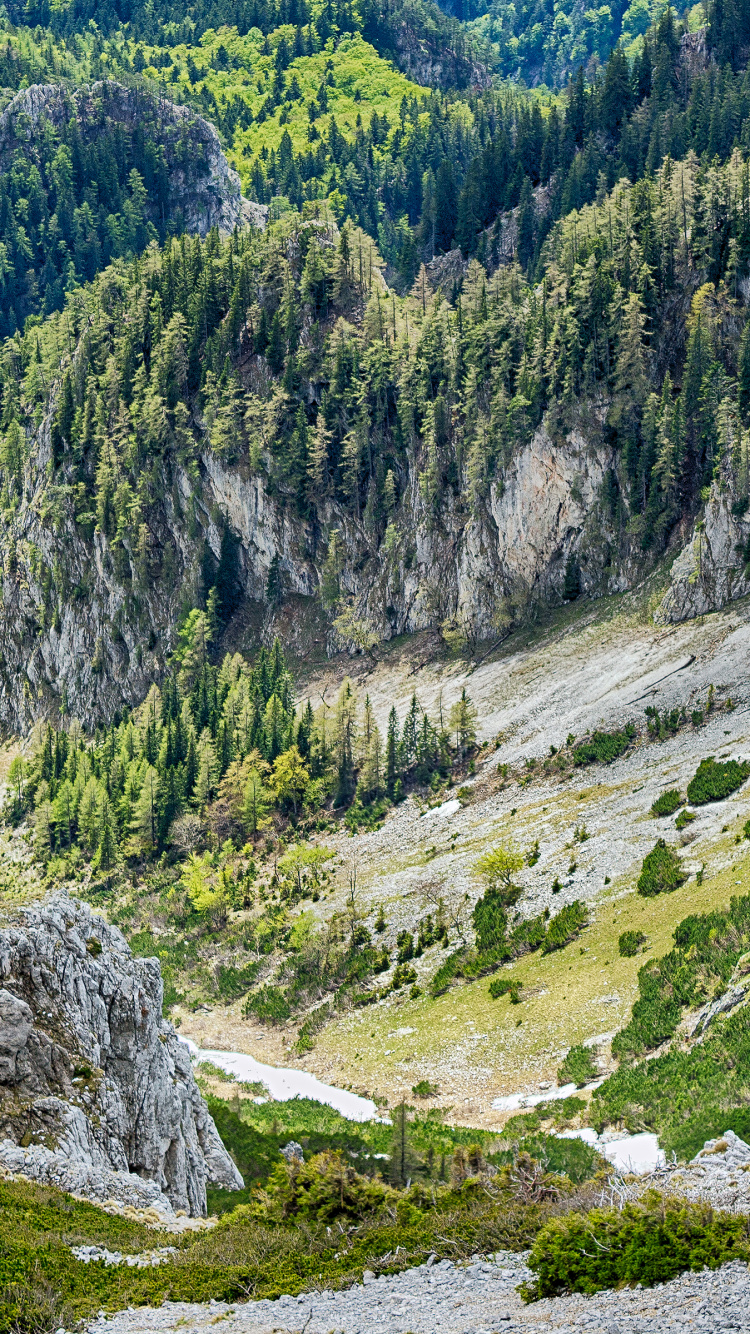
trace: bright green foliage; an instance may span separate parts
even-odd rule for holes
[[[235,165],[251,181],[251,164],[263,147],[278,154],[283,136],[287,134],[293,156],[310,152],[310,144],[328,140],[333,121],[343,139],[351,143],[376,117],[376,125],[395,125],[402,102],[426,102],[430,93],[394,70],[359,33],[344,34],[334,49],[322,47],[305,54],[294,54],[294,29],[284,24],[276,33],[275,51],[263,51],[268,45],[257,28],[241,38],[232,28],[207,33],[198,46],[181,45],[171,48],[171,58],[181,75],[170,91],[191,95],[191,83],[185,66],[190,58],[203,85],[216,99],[219,123],[223,108],[233,104],[238,109],[233,142]],[[278,70],[286,56],[278,51],[283,41],[291,46],[279,81]],[[228,56],[224,68],[215,68],[219,48]],[[146,77],[158,78],[158,70],[147,65]],[[314,126],[315,138],[310,140],[310,126]],[[316,115],[310,117],[311,104]]]
[[[613,1040],[613,1053],[617,1058],[628,1054],[639,1055],[657,1047],[675,1032],[685,1008],[699,1005],[726,988],[738,959],[747,951],[745,940],[750,933],[750,897],[732,898],[729,910],[686,917],[674,931],[674,948],[660,960],[646,963],[639,972],[639,997],[634,1004],[630,1022]]]
[[[646,937],[639,931],[629,930],[622,933],[619,938],[618,945],[619,953],[621,957],[628,958],[636,956],[641,945],[645,943]]]
[[[622,731],[617,731],[612,733],[594,732],[589,740],[575,747],[572,754],[574,765],[580,766],[595,762],[609,763],[618,758],[626,751],[636,735],[636,730],[634,724],[628,723]]]
[[[572,1082],[579,1088],[597,1077],[598,1071],[590,1049],[581,1045],[577,1045],[570,1048],[557,1072],[558,1085],[562,1086]]]
[[[675,821],[675,828],[679,831],[686,827],[696,819],[696,814],[692,811],[684,808],[678,815]]]
[[[278,987],[269,984],[261,987],[248,999],[243,1008],[243,1014],[248,1017],[254,1016],[262,1022],[272,1023],[281,1023],[290,1017],[292,1012],[286,996]]]
[[[328,878],[325,867],[335,855],[329,848],[297,846],[290,849],[277,863],[277,872],[288,887],[288,893],[292,901],[315,896]]]
[[[571,904],[567,905],[556,915],[550,921],[541,946],[543,955],[562,948],[577,938],[581,931],[586,925],[588,921],[588,912],[584,903],[575,899]]]
[[[701,762],[687,789],[687,799],[691,804],[700,805],[712,801],[722,800],[741,787],[750,773],[750,763],[733,760],[718,762],[711,756]]]
[[[709,1205],[664,1201],[653,1191],[641,1203],[625,1205],[622,1210],[593,1210],[587,1214],[571,1213],[548,1223],[540,1232],[532,1248],[529,1265],[538,1277],[522,1289],[527,1301],[572,1292],[588,1293],[638,1282],[648,1285],[665,1282],[687,1270],[714,1269],[734,1258],[746,1259],[750,1254],[750,1230],[747,1217],[715,1212]]]
[[[517,1004],[521,1002],[520,991],[521,984],[516,980],[512,980],[501,978],[495,978],[490,982],[489,991],[490,995],[494,1000],[508,994],[512,1004]]]
[[[681,859],[675,849],[665,843],[665,839],[659,839],[652,850],[644,859],[641,872],[637,882],[637,893],[649,897],[666,892],[674,892],[687,878],[687,874],[683,869]]]
[[[678,790],[672,789],[664,792],[655,800],[651,807],[651,814],[656,817],[667,816],[672,815],[683,803],[683,799]]]
[[[489,898],[500,904],[503,910],[514,905],[522,893],[521,889],[513,883],[513,876],[524,867],[525,858],[515,847],[500,845],[482,856],[474,865],[474,871],[484,880],[487,887],[484,900],[479,901],[484,905]],[[487,948],[494,942],[495,934],[490,926],[483,927],[481,909],[478,917],[475,909],[474,922],[480,947]]]

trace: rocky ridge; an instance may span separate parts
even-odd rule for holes
[[[714,1208],[734,1213],[750,1214],[750,1146],[728,1129],[720,1138],[708,1141],[689,1164],[675,1164],[642,1180],[641,1186],[648,1185],[697,1202],[707,1202]]]
[[[194,1078],[187,1049],[161,1015],[163,988],[157,959],[134,959],[123,936],[84,904],[59,895],[40,906],[23,910],[0,927],[0,1168],[97,1200],[155,1209],[169,1219],[179,1209],[195,1216],[205,1215],[207,1181],[231,1189],[242,1187],[242,1178],[224,1148]]]

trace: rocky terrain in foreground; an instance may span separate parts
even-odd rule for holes
[[[133,958],[124,937],[87,906],[60,894],[41,906],[23,910],[0,931],[0,1168],[97,1200],[154,1209],[170,1220],[178,1209],[195,1216],[205,1215],[207,1181],[230,1189],[242,1187],[242,1179],[222,1143],[194,1079],[188,1051],[162,1016],[163,985],[157,960]]]
[[[591,1334],[664,1334],[668,1331],[750,1331],[750,1275],[746,1265],[736,1262],[725,1265],[718,1271],[689,1274],[654,1288],[599,1293],[592,1297],[576,1295],[524,1305],[516,1289],[521,1282],[532,1277],[521,1256],[503,1252],[486,1261],[477,1257],[464,1268],[446,1260],[434,1265],[427,1264],[392,1277],[365,1276],[364,1284],[341,1293],[321,1292],[239,1305],[166,1303],[158,1310],[125,1310],[110,1320],[102,1317],[89,1327],[90,1334],[153,1334],[178,1328],[185,1334],[195,1334],[220,1322],[224,1334],[345,1334],[493,1334],[499,1331],[517,1334],[524,1330],[551,1329],[567,1334],[586,1329]]]

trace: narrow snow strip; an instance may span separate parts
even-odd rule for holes
[[[275,1101],[286,1101],[297,1097],[310,1099],[330,1106],[348,1119],[361,1122],[377,1118],[378,1108],[372,1100],[323,1083],[309,1073],[290,1068],[279,1068],[261,1063],[249,1054],[201,1049],[189,1039],[181,1038],[189,1048],[192,1060],[197,1063],[208,1062],[248,1083],[262,1083]]]
[[[496,1098],[492,1103],[492,1109],[506,1111],[533,1107],[541,1103],[570,1097],[580,1091],[574,1083],[569,1083],[560,1087],[551,1089],[535,1094],[517,1093]],[[585,1085],[586,1089],[591,1090],[598,1087],[604,1081],[598,1080]]]
[[[424,820],[435,817],[447,817],[457,812],[461,807],[461,802],[457,797],[444,803],[437,807],[430,809],[423,814],[421,818]]]

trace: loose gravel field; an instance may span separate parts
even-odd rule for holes
[[[655,1288],[605,1292],[589,1297],[576,1295],[524,1305],[515,1288],[523,1279],[531,1277],[522,1256],[501,1252],[490,1262],[478,1259],[462,1268],[445,1261],[418,1267],[392,1277],[365,1276],[365,1283],[346,1292],[321,1292],[237,1305],[168,1303],[158,1309],[129,1309],[109,1319],[101,1317],[89,1327],[89,1334],[199,1334],[217,1327],[227,1334],[357,1334],[519,1334],[523,1331],[552,1330],[567,1334],[586,1329],[591,1334],[662,1334],[703,1331],[722,1334],[726,1331],[750,1332],[750,1274],[746,1265],[735,1261],[718,1270],[686,1275]]]

